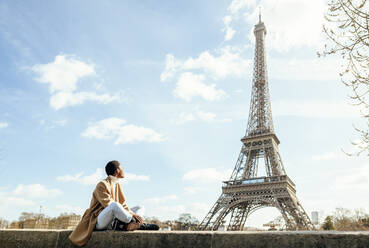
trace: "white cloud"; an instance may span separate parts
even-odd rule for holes
[[[42,83],[49,84],[49,88],[51,96],[50,99],[50,105],[53,109],[58,110],[63,108],[82,104],[87,101],[92,101],[104,104],[114,101],[118,101],[122,98],[121,94],[112,95],[108,94],[98,94],[94,92],[76,92],[77,88],[77,83],[84,77],[96,75],[94,65],[79,60],[72,56],[64,55],[58,55],[53,62],[45,64],[36,65],[31,68],[33,72],[37,73],[39,76],[36,80]]]
[[[165,64],[165,68],[163,72],[161,74],[160,78],[162,82],[167,81],[174,77],[177,71],[182,65],[182,63],[176,59],[175,58],[172,54],[167,54],[166,57]]]
[[[183,124],[189,122],[194,121],[196,118],[194,114],[190,113],[181,112],[178,117],[178,118],[176,122],[178,124]]]
[[[349,191],[354,190],[360,192],[367,192],[369,189],[369,167],[368,163],[357,167],[352,166],[351,165],[349,170],[341,171],[339,175],[334,178],[331,187],[331,189],[336,191],[347,190]]]
[[[316,155],[315,155],[311,158],[314,160],[333,160],[338,158],[339,156],[339,155],[333,152],[327,152],[327,153]]]
[[[199,169],[190,171],[184,174],[183,178],[182,179],[186,181],[191,181],[201,183],[205,183],[220,182],[228,179],[232,171],[230,169],[224,170],[220,170],[213,168],[207,168],[205,169]]]
[[[158,197],[149,198],[144,200],[145,203],[152,204],[161,204],[178,200],[178,196],[174,194],[173,194],[171,195],[170,195]]]
[[[27,198],[42,198],[55,197],[60,195],[63,193],[58,189],[50,189],[40,184],[35,184],[25,185],[21,184],[16,187],[16,189],[12,192],[14,196],[21,196]]]
[[[177,124],[184,124],[193,121],[200,120],[198,121],[213,122],[229,122],[232,120],[230,119],[218,119],[216,118],[216,114],[211,112],[205,112],[199,109],[195,109],[197,110],[193,113],[189,113],[183,112],[179,113],[178,117],[176,121]]]
[[[6,187],[0,188],[0,210],[3,214],[3,217],[7,219],[13,218],[14,219],[18,217],[20,212],[27,211],[31,211],[37,207],[40,203],[45,202],[45,200],[57,197],[61,195],[62,191],[58,189],[54,188],[50,188],[44,185],[38,184],[34,184],[26,185],[20,184],[14,188],[16,189],[9,189]]]
[[[94,92],[79,92],[75,93],[71,92],[59,92],[51,96],[50,101],[50,105],[53,109],[58,110],[66,107],[80,105],[87,101],[92,101],[97,102],[102,104],[106,104],[110,103],[114,101],[119,101],[121,96],[120,95],[120,94],[113,95],[107,94],[97,94]]]
[[[160,134],[153,130],[152,129],[139,126],[131,125],[124,125],[126,126],[122,126],[118,133],[118,136],[116,142],[115,140],[115,144],[131,143],[142,142],[161,142],[165,140],[165,138]]]
[[[201,222],[204,217],[208,212],[211,209],[212,205],[204,203],[195,202],[193,203],[192,203],[187,206],[186,207],[186,212],[190,213],[194,216]]]
[[[66,182],[73,182],[78,183],[84,185],[96,185],[98,182],[106,177],[106,175],[101,168],[97,168],[95,172],[89,175],[84,175],[84,172],[81,172],[74,175],[69,175],[69,174],[62,176],[57,177],[58,182],[59,181]],[[125,177],[123,183],[126,183],[132,181],[149,181],[150,177],[146,175],[137,175],[133,173],[125,173]]]
[[[4,204],[0,204],[0,209],[4,209],[18,207],[25,207],[34,206],[36,203],[33,201],[29,199],[26,199],[22,196],[17,197],[13,196],[0,195],[0,201]]]
[[[209,112],[204,112],[200,110],[198,110],[197,113],[198,117],[202,120],[207,121],[215,121],[216,115],[216,114]]]
[[[223,19],[224,27],[221,32],[225,32],[225,36],[223,40],[228,41],[232,39],[236,32],[231,25],[231,23],[234,19],[237,20],[239,19],[239,14],[240,10],[245,8],[246,7],[254,6],[256,2],[255,0],[233,0],[227,9],[229,13],[229,15],[224,16]]]
[[[66,182],[75,182],[84,185],[94,185],[98,183],[99,181],[103,179],[105,174],[104,174],[102,169],[101,168],[97,168],[95,172],[89,175],[84,175],[84,172],[81,172],[74,175],[69,175],[69,174],[62,176],[57,177],[58,182],[59,181]]]
[[[61,205],[57,205],[55,208],[59,211],[65,213],[65,212],[68,213],[73,213],[77,214],[82,215],[84,211],[85,210],[78,206],[74,206],[67,204],[63,204]]]
[[[10,220],[10,216],[15,219],[22,211],[29,211],[30,209],[34,209],[37,205],[38,201],[31,199],[24,195],[14,195],[14,192],[9,190],[6,188],[0,188],[0,209],[3,218]]]
[[[243,21],[252,26],[258,23],[259,10],[258,6],[262,6],[262,20],[265,24],[267,28],[267,39],[273,42],[267,42],[268,46],[280,52],[289,50],[294,47],[300,47],[305,46],[316,47],[321,45],[322,41],[322,27],[324,20],[324,12],[326,9],[325,0],[310,1],[298,0],[281,0],[272,2],[267,0],[233,0],[228,7],[228,12],[223,19],[225,28],[223,30],[231,29],[236,32],[235,27],[244,26]],[[249,39],[254,43],[254,37],[253,30],[250,30]],[[238,17],[243,14],[244,18],[243,20]],[[231,40],[227,38],[227,31],[225,35],[225,40]],[[225,17],[228,21],[224,21]]]
[[[203,188],[199,187],[187,186],[189,187],[185,187],[184,190],[184,194],[189,195],[193,195],[199,192],[199,191]]]
[[[63,119],[51,121],[50,122],[43,119],[42,118],[39,122],[41,126],[44,126],[47,130],[56,128],[57,127],[63,127],[67,125],[68,124],[68,120],[67,119]]]
[[[54,121],[55,124],[59,126],[64,126],[69,122],[65,119],[63,120]]]
[[[270,63],[271,70],[270,71],[270,79],[295,80],[317,80],[321,81],[328,80],[339,80],[340,66],[340,61],[337,59],[317,58],[315,59],[279,59],[271,58]]]
[[[212,78],[216,79],[220,79],[225,78],[228,76],[235,76],[239,77],[244,76],[251,64],[250,60],[243,59],[239,53],[233,52],[227,48],[221,49],[221,54],[217,57],[206,51],[200,54],[198,58],[194,59],[190,58],[185,61],[183,65],[185,70],[200,69],[207,73],[209,73]]]
[[[146,175],[138,175],[131,173],[125,173],[125,180],[128,181],[149,181],[150,179],[150,177]]]
[[[319,46],[323,39],[322,28],[324,20],[324,12],[326,9],[325,0],[309,1],[297,0],[282,0],[275,2],[271,2],[266,0],[262,0],[258,3],[263,7],[262,12],[262,18],[267,27],[267,39],[273,42],[268,42],[268,46],[280,52],[286,51],[294,47],[298,48],[304,46],[315,47]],[[257,7],[253,6],[251,11],[244,14],[246,22],[251,25],[256,24],[258,19],[259,11]],[[254,36],[251,30],[250,35],[250,40],[254,41]]]
[[[228,95],[221,89],[217,89],[215,84],[208,85],[204,83],[205,77],[204,75],[197,75],[190,72],[186,72],[181,75],[178,80],[176,88],[173,92],[176,97],[181,98],[188,102],[192,100],[193,97],[200,97],[206,100],[211,101],[219,100],[224,98]]]
[[[149,215],[158,217],[161,219],[166,220],[164,219],[171,220],[176,219],[180,216],[179,215],[186,212],[186,208],[185,206],[181,204],[176,204],[178,205],[157,205],[156,207],[152,207],[151,209],[147,211]]]
[[[360,111],[353,106],[341,101],[333,102],[335,101],[321,101],[285,100],[277,101],[272,103],[273,110],[273,114],[277,116],[295,116],[311,118],[343,118],[360,117]]]
[[[113,117],[111,118],[104,119],[95,123],[90,124],[88,128],[80,135],[87,138],[106,139],[115,139],[114,144],[134,143],[141,142],[161,142],[165,140],[164,136],[149,128],[127,124],[125,120],[123,119]]]
[[[204,80],[220,80],[230,76],[237,77],[242,77],[251,73],[251,60],[243,59],[238,48],[228,46],[217,50],[213,53],[208,51],[204,51],[194,58],[190,57],[184,60],[177,59],[171,54],[167,54],[166,57],[165,68],[160,77],[161,81],[169,81],[176,80],[177,82],[176,87],[173,92],[175,96],[189,102],[195,97],[200,97],[206,100],[211,101],[219,100],[226,97],[227,95],[225,91],[221,89],[217,89],[216,84],[206,84]],[[229,26],[225,30],[228,40],[234,35],[234,31]],[[230,23],[232,17],[227,17],[224,19],[225,23]]]
[[[0,122],[0,129],[5,128],[6,128],[10,125],[6,122]]]
[[[117,118],[111,117],[113,118],[104,119],[94,124],[89,126],[82,135],[82,136],[87,137],[93,137],[97,139],[106,139],[110,138],[115,135],[117,129],[118,131],[122,125],[123,126],[127,122],[123,119]]]
[[[161,204],[157,204],[153,205],[149,210],[148,208],[148,214],[151,216],[156,216],[163,220],[169,219],[171,220],[178,219],[179,215],[185,213],[189,213],[200,221],[202,220],[202,219],[209,210],[211,207],[211,205],[202,203],[194,203],[188,202],[185,204],[171,204],[167,203]]]
[[[52,63],[35,65],[32,68],[33,71],[39,74],[38,81],[42,83],[46,83],[50,84],[50,92],[53,93],[60,91],[67,92],[72,92],[76,90],[77,86],[77,81],[83,77],[90,76],[95,74],[94,66],[92,64],[88,64],[82,61],[76,59],[71,56],[63,55],[58,55]]]
[[[225,36],[224,40],[227,41],[232,39],[236,31],[230,26],[231,20],[232,22],[232,17],[228,15],[223,18],[223,22],[225,26],[222,30],[224,33],[225,31]]]
[[[233,50],[229,47],[221,49],[217,52],[218,56],[212,54],[208,51],[204,51],[196,58],[191,57],[183,61],[177,59],[171,54],[166,55],[166,66],[164,70],[161,75],[161,81],[167,81],[173,78],[179,72],[185,72],[197,70],[201,70],[215,80],[219,79],[223,79],[229,76],[241,77],[247,74],[250,68],[251,64],[251,60],[247,60],[242,58],[239,52]]]
[[[228,11],[233,15],[234,15],[238,14],[240,10],[246,7],[256,6],[256,1],[254,0],[233,0],[229,6],[228,7]]]

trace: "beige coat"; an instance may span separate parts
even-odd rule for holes
[[[125,203],[125,198],[122,187],[120,183],[116,183],[114,191],[113,191],[113,185],[111,180],[108,176],[107,178],[99,182],[96,187],[93,193],[89,209],[86,210],[81,220],[69,237],[70,240],[75,244],[79,246],[85,245],[90,238],[96,224],[99,213],[112,202],[118,202],[128,211],[132,214],[134,214]],[[116,193],[112,196],[112,192]]]

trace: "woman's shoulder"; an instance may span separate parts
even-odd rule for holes
[[[109,181],[107,179],[103,179],[101,180],[97,183],[96,188],[102,188],[100,187],[108,188],[109,184]]]

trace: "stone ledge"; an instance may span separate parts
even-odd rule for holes
[[[93,233],[91,239],[84,247],[89,248],[105,247],[110,248],[147,248],[151,247],[162,248],[233,248],[316,248],[369,248],[369,232],[348,232],[326,231],[267,232],[212,232],[208,231],[200,232],[172,231],[142,231],[126,232],[101,231]],[[67,239],[72,230],[31,230],[22,229],[18,230],[0,230],[0,247],[9,248],[34,248],[38,247],[47,248],[72,248],[76,247]]]

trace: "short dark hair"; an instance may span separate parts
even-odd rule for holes
[[[108,176],[110,175],[114,175],[120,164],[118,161],[114,160],[113,161],[109,161],[105,167],[105,170]]]

